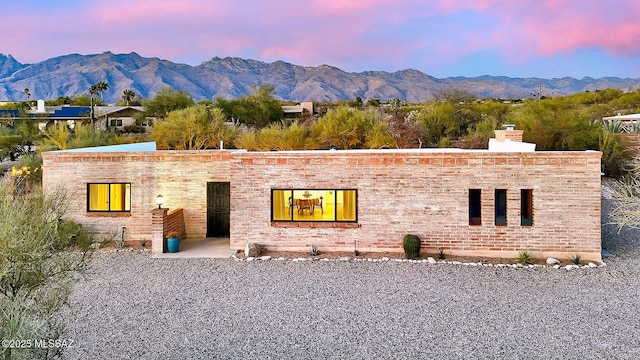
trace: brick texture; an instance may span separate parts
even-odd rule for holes
[[[333,250],[353,251],[356,245],[362,251],[401,251],[402,238],[407,232],[421,237],[424,251],[436,253],[439,248],[450,254],[507,257],[514,257],[519,250],[525,249],[540,257],[555,256],[566,258],[579,253],[585,259],[600,260],[600,152],[562,152],[490,153],[482,151],[399,151],[351,151],[252,153],[234,154],[231,160],[231,215],[232,247],[241,249],[247,241],[259,243],[268,248],[308,251],[313,244],[326,251]],[[272,188],[327,189],[358,189],[358,221],[355,227],[329,227],[313,223],[270,223],[270,192]],[[470,226],[468,216],[468,192],[470,188],[482,190],[482,226]],[[520,226],[520,189],[533,189],[534,225],[530,227]],[[507,226],[494,226],[494,189],[507,189]]]
[[[600,152],[560,152],[492,153],[478,150],[414,150],[268,152],[264,153],[224,151],[168,151],[121,153],[43,153],[45,190],[62,184],[75,195],[69,209],[68,217],[106,233],[119,233],[120,226],[126,226],[126,240],[151,240],[153,234],[152,213],[157,207],[153,199],[160,193],[166,199],[164,207],[183,210],[185,233],[192,238],[206,234],[206,182],[231,182],[231,205],[230,224],[232,248],[243,249],[247,242],[254,242],[271,249],[308,251],[313,243],[323,251],[353,251],[356,245],[360,251],[402,251],[402,237],[409,232],[421,238],[423,251],[436,253],[439,248],[449,254],[510,257],[525,249],[539,257],[552,256],[567,258],[579,253],[585,259],[600,261]],[[273,188],[326,189],[358,189],[358,223],[271,223],[270,195]],[[90,182],[131,182],[132,212],[119,214],[87,213],[86,208],[86,185]],[[482,226],[470,226],[468,216],[468,189],[482,189]],[[520,189],[533,189],[533,227],[520,226]],[[507,189],[507,226],[494,226],[494,189]]]
[[[43,152],[43,182],[45,189],[61,186],[67,189],[74,199],[69,205],[68,217],[87,226],[92,227],[105,236],[120,233],[122,226],[126,227],[125,240],[151,240],[152,236],[151,211],[158,208],[155,199],[160,193],[165,199],[163,206],[171,211],[175,209],[182,209],[185,226],[184,232],[190,237],[203,237],[206,232],[206,182],[230,181],[230,151],[217,151],[174,151],[91,153],[71,152]],[[131,183],[131,213],[95,213],[87,212],[87,182]]]

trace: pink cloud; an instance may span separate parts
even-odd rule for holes
[[[55,7],[44,10],[29,10],[25,7],[9,6],[0,25],[2,33],[11,35],[0,40],[0,51],[13,54],[20,61],[32,62],[67,53],[129,52],[135,51],[145,56],[153,56],[195,64],[214,56],[252,56],[265,61],[283,60],[303,65],[331,64],[352,71],[386,68],[391,70],[411,67],[420,69],[424,64],[451,63],[479,52],[494,51],[515,64],[535,57],[568,54],[580,49],[602,49],[613,56],[630,56],[640,53],[640,28],[634,16],[640,13],[640,4],[631,0],[622,0],[613,6],[597,0],[526,0],[518,1],[496,0],[408,0],[400,2],[393,0],[291,0],[242,2],[197,0],[170,1],[154,0],[96,0],[90,3],[78,2],[73,10]]]
[[[634,15],[640,14],[640,3],[626,0],[624,6],[612,6],[607,3],[598,1],[568,1],[548,0],[527,3],[527,6],[505,6],[494,13],[501,25],[500,32],[496,37],[498,42],[505,47],[506,53],[525,58],[535,55],[551,55],[583,48],[601,48],[613,54],[627,55],[640,53],[640,25]]]

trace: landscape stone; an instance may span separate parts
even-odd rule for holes
[[[260,256],[261,250],[259,245],[255,243],[247,243],[245,247],[245,257],[256,257]]]
[[[557,259],[552,257],[548,257],[550,258],[547,258],[546,262],[549,266],[550,265],[560,264],[560,261]]]

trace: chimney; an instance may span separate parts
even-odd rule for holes
[[[44,113],[45,111],[45,101],[41,99],[37,100],[37,112],[40,113]]]
[[[515,124],[506,124],[502,126],[506,129],[504,130],[495,130],[495,139],[500,142],[504,142],[508,140],[515,142],[522,142],[523,130],[515,130]]]

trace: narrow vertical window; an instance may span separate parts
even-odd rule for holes
[[[356,221],[356,190],[337,190],[336,192],[338,200],[337,207],[337,221]],[[340,205],[339,201],[342,200]]]
[[[495,226],[503,226],[507,225],[507,189],[495,189]]]
[[[469,189],[469,225],[481,225],[481,189]]]
[[[292,219],[294,211],[294,203],[293,194],[291,190],[272,190],[272,220],[277,221],[287,221]]]
[[[532,189],[521,189],[521,226],[533,226],[533,198]]]

